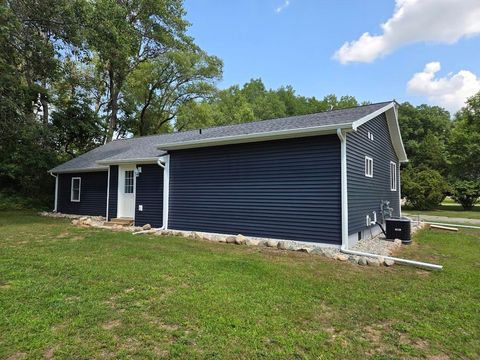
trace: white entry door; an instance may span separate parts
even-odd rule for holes
[[[127,165],[123,166],[119,166],[118,193],[118,209],[117,218],[134,218],[135,210],[135,187],[136,183],[135,174],[135,165]]]

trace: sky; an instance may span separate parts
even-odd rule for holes
[[[416,105],[424,103],[443,106],[453,113],[463,106],[465,99],[480,90],[480,0],[283,0],[185,0],[187,19],[191,24],[189,33],[203,50],[224,60],[224,75],[218,86],[222,88],[237,84],[242,85],[253,78],[261,78],[268,89],[291,84],[299,95],[321,98],[327,94],[352,95],[360,101],[380,102],[394,99],[400,102],[408,101]]]

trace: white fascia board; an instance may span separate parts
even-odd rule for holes
[[[390,135],[393,147],[400,162],[408,162],[407,154],[406,153],[401,135],[400,130],[398,119],[398,114],[397,105],[393,100],[392,102],[372,113],[356,121],[352,125],[353,129],[357,131],[358,127],[375,118],[385,112]]]
[[[158,159],[158,157],[153,157],[149,158],[139,158],[131,159],[111,160],[108,159],[96,161],[97,164],[106,165],[128,164],[147,164],[151,163],[155,164]]]
[[[398,113],[397,106],[394,106],[386,112],[387,123],[393,147],[395,151],[400,162],[408,162],[408,158],[405,150],[401,134],[398,118]]]
[[[376,111],[369,114],[353,122],[352,126],[355,131],[359,126],[360,126],[369,121],[380,115],[395,106],[395,102],[392,102],[387,105],[381,108]]]
[[[54,171],[48,171],[51,173],[55,174],[72,173],[91,172],[97,172],[108,171],[108,167],[96,167],[92,168],[76,168],[64,170]]]
[[[177,143],[164,144],[157,146],[158,149],[167,150],[174,150],[212,146],[265,141],[272,140],[292,138],[303,137],[318,135],[335,134],[338,128],[345,129],[352,129],[352,123],[345,123],[341,124],[334,124],[330,125],[304,128],[292,129],[258,133],[236,135],[213,138],[194,140]]]

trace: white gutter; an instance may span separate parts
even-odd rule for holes
[[[57,212],[58,194],[58,175],[59,174],[55,175],[51,172],[49,172],[50,175],[54,177],[55,177],[55,194],[54,207],[53,212]]]
[[[410,265],[432,270],[442,270],[443,266],[434,264],[399,258],[387,256],[383,256],[376,254],[351,250],[348,249],[348,195],[347,172],[346,142],[347,138],[345,131],[340,128],[336,130],[341,143],[341,183],[342,227],[342,244],[340,250],[341,252],[352,255],[369,257],[374,258],[380,258],[391,260],[399,264]]]
[[[455,224],[445,223],[435,222],[423,221],[424,223],[433,225],[448,226],[464,228],[475,229],[480,229],[480,226],[467,225],[459,224]]]
[[[169,206],[169,188],[170,180],[169,182],[170,155],[167,154],[157,159],[157,164],[164,169],[163,184],[163,204],[162,225],[161,230],[168,230]]]
[[[150,157],[148,158],[134,158],[128,159],[108,160],[110,159],[100,160],[96,161],[97,164],[102,165],[110,165],[125,164],[129,164],[133,163],[138,164],[147,164],[151,163],[153,164],[157,162],[158,157]]]
[[[266,140],[282,139],[294,137],[309,136],[317,134],[334,133],[338,128],[347,129],[352,129],[352,122],[339,124],[309,127],[293,129],[286,129],[267,132],[234,135],[208,138],[180,142],[178,143],[168,143],[157,146],[157,149],[166,150],[173,150],[189,148],[210,146],[228,144],[254,142]]]

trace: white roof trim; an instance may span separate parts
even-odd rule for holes
[[[401,135],[398,119],[398,114],[397,105],[393,100],[392,102],[376,111],[352,123],[352,126],[355,131],[360,126],[380,115],[385,112],[390,135],[391,140],[393,147],[400,162],[408,162],[407,154],[406,153]]]
[[[355,130],[360,126],[367,122],[371,120],[390,109],[395,107],[395,104],[396,103],[392,102],[387,105],[381,108],[376,111],[369,114],[353,122],[352,127]]]
[[[304,137],[319,134],[336,133],[337,128],[346,129],[352,129],[352,123],[343,123],[341,124],[336,124],[321,126],[303,128],[280,130],[268,132],[245,134],[203,139],[187,141],[176,143],[169,143],[160,145],[156,148],[164,150],[173,150],[211,146],[240,143],[256,142],[261,141],[299,137]]]
[[[113,159],[109,159],[99,160],[95,162],[98,164],[107,165],[126,164],[130,163],[134,164],[138,164],[143,163],[143,164],[148,163],[155,163],[158,159],[158,157],[150,157],[148,158],[143,158],[123,159],[116,159],[118,160]],[[161,156],[163,155],[158,155]]]
[[[405,150],[401,134],[398,118],[398,109],[395,103],[394,106],[386,112],[387,122],[390,134],[393,147],[395,151],[400,162],[408,162],[408,158]]]
[[[80,168],[61,170],[57,170],[53,169],[48,172],[50,173],[58,174],[65,173],[71,173],[90,172],[95,172],[108,171],[108,167],[93,167],[88,168]]]

